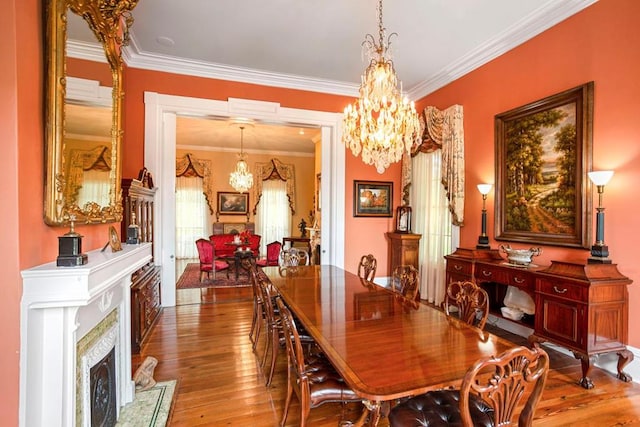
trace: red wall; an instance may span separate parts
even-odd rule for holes
[[[630,286],[630,326],[640,322],[640,312],[634,309],[640,302],[640,273],[636,257],[636,240],[640,235],[640,222],[635,218],[640,206],[640,199],[635,195],[640,181],[640,122],[637,118],[638,101],[640,97],[640,47],[640,26],[636,23],[640,13],[640,3],[636,0],[603,0],[537,37],[421,100],[419,106],[433,105],[443,109],[455,103],[463,105],[464,113],[466,180],[465,225],[461,231],[461,247],[474,247],[480,232],[481,197],[476,188],[477,183],[494,183],[494,115],[594,80],[593,170],[612,169],[616,172],[604,192],[605,220],[605,243],[609,245],[610,257],[617,264],[620,271],[636,282]],[[543,246],[543,254],[535,260],[540,264],[548,264],[551,260],[586,259],[590,251]],[[494,236],[493,190],[488,199],[489,236]],[[634,347],[640,347],[640,329],[630,327],[629,340]],[[491,246],[496,249],[499,242],[491,241]],[[530,247],[524,243],[514,247]]]

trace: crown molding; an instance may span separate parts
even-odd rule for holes
[[[107,60],[102,45],[96,42],[86,42],[74,40],[67,40],[66,46],[67,56],[79,59],[107,63]]]
[[[520,45],[598,1],[599,0],[580,0],[560,1],[550,0],[535,11],[512,25],[504,31],[450,64],[437,73],[432,78],[422,81],[407,91],[407,96],[411,99],[416,100],[426,96]]]
[[[339,95],[357,97],[359,92],[359,84],[320,79],[302,76],[274,73],[266,71],[186,59],[172,56],[147,53],[140,49],[132,32],[129,45],[123,48],[122,55],[125,62],[129,67],[238,82]],[[513,24],[509,28],[445,67],[432,77],[413,86],[404,92],[410,99],[417,100],[426,96],[516,47],[598,1],[599,0],[547,0],[543,5],[527,16]],[[78,42],[69,40],[67,49],[69,57],[106,62],[101,46],[97,43]]]
[[[311,158],[315,157],[315,153],[311,153],[295,151],[281,151],[267,150],[247,149],[243,149],[243,153],[250,154],[263,155],[267,154],[271,156],[279,156],[298,157]],[[239,153],[238,148],[234,148],[214,146],[186,145],[188,144],[177,144],[175,149],[180,149],[188,151],[216,152],[235,153]]]

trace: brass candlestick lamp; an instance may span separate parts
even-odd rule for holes
[[[487,217],[486,202],[487,196],[490,191],[492,187],[492,184],[478,184],[477,187],[482,196],[483,203],[482,208],[482,215],[481,219],[482,223],[481,233],[478,239],[477,249],[490,249],[488,234],[487,236]]]

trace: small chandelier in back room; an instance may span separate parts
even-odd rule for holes
[[[400,161],[405,150],[409,155],[412,145],[419,139],[420,126],[414,103],[402,96],[402,86],[398,87],[398,79],[389,53],[390,39],[395,33],[386,38],[386,31],[382,22],[382,0],[379,0],[378,8],[379,38],[377,44],[372,34],[366,34],[363,45],[370,60],[359,89],[360,97],[345,108],[343,141],[357,157],[362,150],[362,161],[366,164],[375,165],[378,173],[382,173],[393,163]]]
[[[245,160],[246,156],[243,151],[243,136],[244,126],[239,126],[241,131],[241,148],[235,170],[230,175],[229,183],[236,191],[241,193],[246,192],[253,186],[253,175],[249,171],[248,166]]]

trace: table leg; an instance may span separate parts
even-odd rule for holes
[[[347,425],[355,427],[367,426],[376,427],[380,420],[381,416],[381,412],[388,413],[388,402],[374,401],[367,400],[363,400],[363,409],[362,413],[358,419],[353,423]]]

